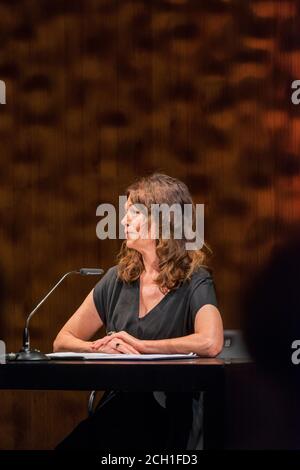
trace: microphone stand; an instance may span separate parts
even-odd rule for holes
[[[22,348],[19,353],[17,353],[15,360],[20,361],[47,361],[51,359],[45,354],[36,349],[31,349],[30,345],[29,324],[32,317],[40,307],[47,299],[58,286],[63,282],[65,278],[72,274],[89,275],[100,275],[104,273],[104,269],[87,268],[83,268],[77,271],[76,270],[68,272],[61,277],[61,278],[53,287],[47,294],[30,313],[27,318],[23,332],[23,344]]]

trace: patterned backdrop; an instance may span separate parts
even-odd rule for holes
[[[103,202],[117,203],[118,197],[135,178],[159,170],[186,181],[196,202],[205,204],[205,236],[214,252],[213,267],[220,307],[226,329],[241,326],[240,292],[252,272],[265,261],[275,240],[288,233],[300,215],[300,107],[291,104],[291,82],[300,77],[299,4],[294,0],[3,0],[0,4],[0,79],[7,83],[7,105],[0,105],[0,146],[1,263],[3,302],[0,318],[0,337],[6,341],[8,350],[19,350],[25,317],[50,286],[66,271],[83,266],[107,268],[113,264],[120,244],[117,240],[100,241],[96,237],[96,207]],[[50,448],[86,415],[87,392],[1,392],[0,429],[0,449]],[[57,331],[78,306],[95,283],[95,279],[73,277],[66,281],[31,322],[32,345],[50,352]]]

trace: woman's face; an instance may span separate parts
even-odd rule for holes
[[[127,247],[136,249],[138,251],[142,251],[149,246],[154,244],[154,240],[150,239],[150,226],[148,229],[148,219],[145,214],[141,212],[137,206],[133,205],[129,197],[125,205],[125,215],[121,222],[124,227],[127,243]]]

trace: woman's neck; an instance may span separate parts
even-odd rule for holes
[[[158,258],[156,254],[155,250],[150,250],[142,253],[143,262],[145,269],[145,274],[151,276],[156,276],[158,272]]]

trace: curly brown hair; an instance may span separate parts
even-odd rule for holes
[[[171,235],[170,239],[162,239],[160,229],[159,238],[155,240],[156,246],[156,253],[158,260],[158,267],[159,273],[155,281],[162,293],[170,290],[178,288],[182,283],[191,279],[192,274],[201,267],[209,268],[204,264],[209,254],[213,253],[205,242],[200,250],[187,250],[185,245],[187,241],[184,236],[180,239],[174,239],[174,219],[171,219]],[[184,204],[192,204],[193,226],[195,223],[195,207],[188,189],[184,183],[177,179],[164,174],[155,173],[150,176],[143,177],[128,187],[126,194],[133,204],[143,204],[147,209],[149,215],[152,204],[179,204],[183,208]],[[128,247],[125,239],[118,255],[118,275],[121,280],[128,283],[137,280],[145,269],[142,256],[137,250]]]

